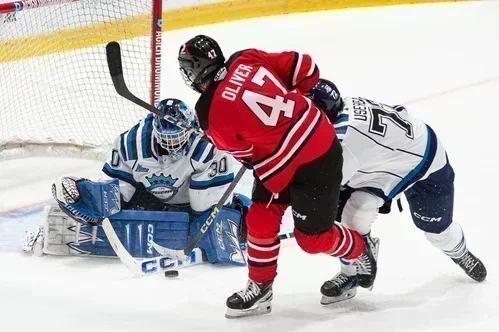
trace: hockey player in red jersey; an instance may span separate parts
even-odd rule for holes
[[[335,136],[335,131],[327,116],[302,94],[308,92],[319,80],[319,69],[310,56],[294,52],[268,53],[254,48],[236,52],[226,61],[221,49],[214,39],[199,34],[180,47],[178,59],[181,73],[187,85],[201,94],[195,108],[200,126],[214,143],[217,148],[228,152],[253,171],[255,178],[251,206],[247,215],[249,280],[245,288],[227,299],[227,318],[267,313],[271,311],[272,285],[277,273],[277,261],[280,245],[278,234],[283,215],[287,207],[291,206],[295,224],[294,235],[299,246],[305,251],[312,254],[322,253],[361,263],[371,268],[363,270],[370,283],[374,281],[376,270],[375,258],[372,253],[375,245],[371,238],[363,238],[359,233],[334,223],[342,175],[342,148]]]

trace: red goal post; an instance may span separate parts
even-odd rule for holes
[[[11,1],[0,0],[0,129],[0,161],[8,159],[32,155],[57,155],[104,159],[109,146],[117,136],[145,116],[147,112],[119,96],[114,90],[105,59],[105,43],[116,39],[122,46],[126,72],[130,87],[138,96],[155,104],[160,101],[161,79],[162,14],[162,0],[45,0]]]

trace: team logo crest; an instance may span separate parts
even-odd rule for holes
[[[181,186],[177,187],[174,186],[178,179],[179,178],[174,178],[170,175],[166,176],[162,173],[158,175],[154,174],[150,177],[146,176],[146,180],[150,183],[148,190],[152,192],[156,196],[165,202],[173,198],[176,194]]]

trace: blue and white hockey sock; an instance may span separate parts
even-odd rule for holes
[[[424,232],[430,243],[437,248],[443,251],[443,253],[450,257],[454,259],[462,257],[465,253],[467,249],[465,237],[462,229],[459,224],[453,221],[448,228],[439,234],[429,233]]]

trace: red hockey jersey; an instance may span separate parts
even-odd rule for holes
[[[330,147],[335,137],[334,128],[325,115],[307,98],[302,95],[310,90],[319,80],[319,70],[310,56],[295,52],[269,53],[254,49],[248,49],[233,54],[216,76],[214,81],[201,96],[196,105],[196,111],[201,127],[219,149],[226,151],[239,160],[250,160],[256,174],[268,190],[274,193],[279,193],[287,186],[300,166],[316,159],[324,154]]]

